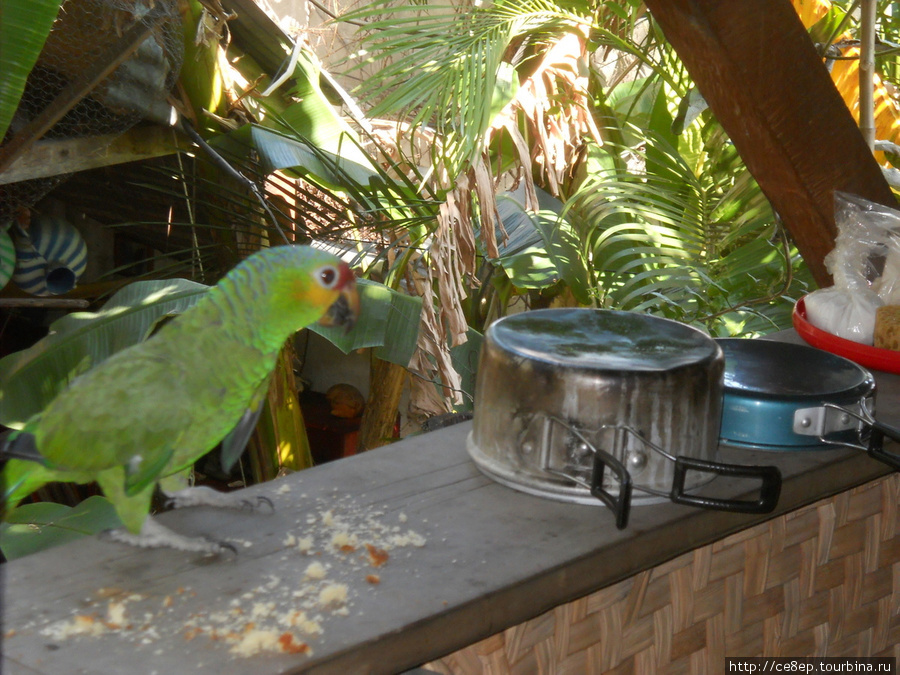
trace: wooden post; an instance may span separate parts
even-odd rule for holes
[[[370,391],[362,418],[357,451],[369,450],[386,444],[392,439],[407,372],[403,367],[378,358],[372,355],[370,370]]]
[[[833,249],[835,234],[833,195],[835,190],[849,192],[890,207],[898,205],[854,120],[836,90],[795,11],[787,0],[758,0],[743,2],[715,0],[646,0],[648,6],[770,202],[782,218],[820,287],[832,284],[823,259]]]

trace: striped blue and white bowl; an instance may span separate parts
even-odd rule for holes
[[[23,291],[36,296],[60,295],[72,290],[85,270],[87,259],[87,247],[78,230],[64,219],[50,216],[33,217],[27,232],[15,225],[13,231],[16,253],[16,267],[12,279]]]

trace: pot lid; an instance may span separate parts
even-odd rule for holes
[[[874,381],[871,374],[865,369],[845,358],[808,346],[762,339],[727,338],[717,340],[725,355],[725,389],[736,393],[769,397],[809,397],[825,399],[835,395],[856,394],[863,395],[873,388]]]
[[[664,371],[715,358],[721,353],[715,341],[698,329],[670,320],[634,313],[610,310],[578,308],[535,310],[505,317],[490,326],[487,335],[500,349],[523,357],[564,367],[598,370]]]

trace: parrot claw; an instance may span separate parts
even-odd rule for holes
[[[242,507],[252,511],[258,510],[262,505],[266,505],[271,513],[275,513],[275,508],[272,500],[264,496],[260,495],[253,499],[244,499],[242,502]]]
[[[245,497],[239,492],[220,492],[204,486],[196,486],[170,493],[164,493],[165,499],[164,505],[168,508],[181,508],[195,506],[205,506],[243,510],[255,511],[265,504],[273,514],[275,509],[273,502],[265,496]]]
[[[218,541],[202,537],[188,537],[177,533],[167,528],[148,516],[143,523],[140,534],[134,534],[123,528],[103,531],[100,535],[101,539],[142,548],[169,548],[180,551],[200,553],[206,556],[215,556],[228,552],[236,556],[238,551],[233,544],[223,541]]]

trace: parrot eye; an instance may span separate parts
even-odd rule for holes
[[[318,279],[322,286],[328,289],[330,289],[334,287],[338,281],[339,277],[338,270],[334,267],[328,266],[320,269],[317,273]]]

